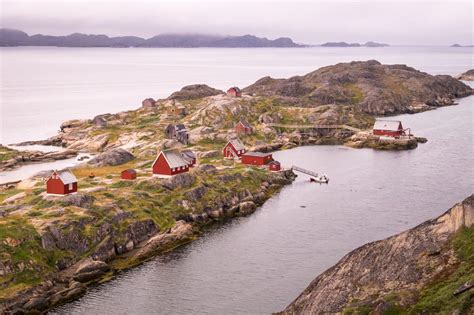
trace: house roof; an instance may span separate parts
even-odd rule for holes
[[[398,130],[401,123],[400,121],[384,120],[376,120],[373,127],[374,130],[381,130],[392,131],[396,131]]]
[[[251,126],[245,119],[241,119],[238,124],[241,123],[244,127],[249,128],[251,128]]]
[[[184,156],[182,157],[187,157],[192,159],[196,158],[196,157],[195,153],[191,150],[184,150],[180,153]]]
[[[154,165],[158,159],[160,155],[163,155],[171,168],[182,167],[180,166],[185,166],[188,164],[183,158],[179,151],[175,149],[168,149],[170,150],[165,150],[160,152],[155,160],[152,165]]]
[[[248,152],[244,154],[245,156],[262,157],[266,157],[271,155],[271,153],[255,152]]]
[[[228,91],[232,90],[233,88],[236,92],[240,92],[241,91],[239,87],[234,86],[234,87],[229,88]]]
[[[136,174],[136,171],[133,169],[128,169],[121,172],[123,173],[128,172],[126,173]]]
[[[232,145],[235,149],[235,150],[239,151],[241,150],[245,150],[245,147],[243,143],[237,138],[233,139],[231,139],[228,143],[232,144]]]
[[[272,161],[268,164],[278,165],[282,164],[278,161],[274,160],[275,161]]]
[[[65,185],[70,184],[77,182],[77,178],[71,172],[67,171],[63,171],[59,172],[56,172],[58,175],[60,179]]]

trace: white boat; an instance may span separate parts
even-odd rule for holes
[[[323,183],[327,183],[329,182],[329,178],[328,176],[324,174],[324,175],[319,176],[315,177],[311,177],[310,180],[312,182]]]

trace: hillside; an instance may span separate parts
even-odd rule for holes
[[[109,37],[105,35],[93,35],[76,33],[65,36],[54,36],[38,34],[30,36],[26,33],[18,30],[4,29],[0,29],[0,46],[46,46],[69,47],[154,47],[158,48],[163,47],[189,48],[200,47],[228,47],[232,48],[237,47],[301,47],[301,45],[295,44],[290,38],[279,38],[272,40],[251,35],[235,36],[204,35],[200,34],[162,34],[146,39],[134,36]]]
[[[438,218],[427,221],[416,227],[387,239],[370,243],[356,249],[345,256],[335,265],[317,277],[304,291],[300,296],[287,307],[283,313],[288,314],[355,313],[369,314],[371,312],[378,314],[414,313],[419,314],[467,314],[474,311],[474,249],[473,245],[474,233],[474,194],[460,202]]]
[[[391,115],[403,113],[412,113],[425,110],[430,107],[449,105],[454,103],[453,98],[467,96],[472,94],[472,88],[449,76],[443,75],[434,76],[404,65],[383,65],[374,60],[360,62],[340,63],[335,65],[324,67],[302,76],[297,76],[287,79],[277,79],[265,77],[244,89],[244,92],[258,96],[272,96],[278,98],[282,104],[315,107],[331,104],[348,105],[371,115]]]

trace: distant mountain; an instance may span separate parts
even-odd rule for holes
[[[451,47],[474,47],[474,45],[461,45],[456,43],[450,46]]]
[[[328,42],[321,45],[323,47],[384,47],[389,46],[388,44],[380,43],[370,41],[363,44],[357,43],[337,42]]]
[[[92,35],[77,33],[65,36],[54,36],[38,34],[31,36],[24,32],[18,30],[8,29],[0,29],[0,46],[47,46],[70,47],[236,47],[303,47],[303,45],[296,44],[289,38],[279,38],[272,40],[251,35],[237,36],[224,36],[212,35],[190,34],[166,34],[158,35],[148,39],[133,36],[113,37],[109,37],[105,35]]]

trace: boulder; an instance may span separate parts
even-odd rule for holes
[[[142,107],[145,108],[151,108],[156,106],[156,101],[152,98],[148,98],[142,101]]]
[[[71,205],[73,205],[79,207],[86,208],[91,206],[94,200],[94,197],[89,195],[85,195],[77,193],[78,194],[74,194],[63,196],[65,197],[60,197],[62,202],[64,206]],[[59,197],[53,196],[54,199],[54,197],[58,198]]]
[[[80,263],[76,269],[75,274],[85,273],[94,271],[99,270],[106,272],[110,270],[110,266],[106,263],[102,261],[98,260],[94,260],[88,259]]]
[[[184,87],[179,91],[172,93],[167,99],[174,100],[186,100],[197,99],[210,96],[221,94],[223,93],[223,91],[216,89],[210,87],[204,84],[197,84],[193,85],[189,85]]]
[[[176,175],[172,177],[163,181],[161,185],[168,189],[173,190],[177,188],[185,188],[190,187],[194,184],[195,180],[194,176],[188,173],[184,173]]]
[[[107,122],[104,116],[105,115],[98,115],[92,119],[92,124],[96,127],[100,128],[104,128],[107,127]]]
[[[185,193],[185,197],[188,199],[192,201],[197,201],[201,199],[206,193],[208,190],[208,188],[203,186],[201,186],[190,190],[189,192]]]
[[[208,164],[201,164],[203,165],[199,165],[199,167],[197,169],[201,172],[210,174],[214,174],[217,173],[217,169],[214,165]]]
[[[256,204],[252,201],[246,201],[239,204],[239,213],[243,215],[247,215],[252,213],[255,212],[256,208]]]
[[[88,162],[88,164],[96,166],[111,166],[120,165],[128,162],[136,158],[131,153],[121,148],[116,148],[118,149],[113,149],[105,152],[95,157]]]

